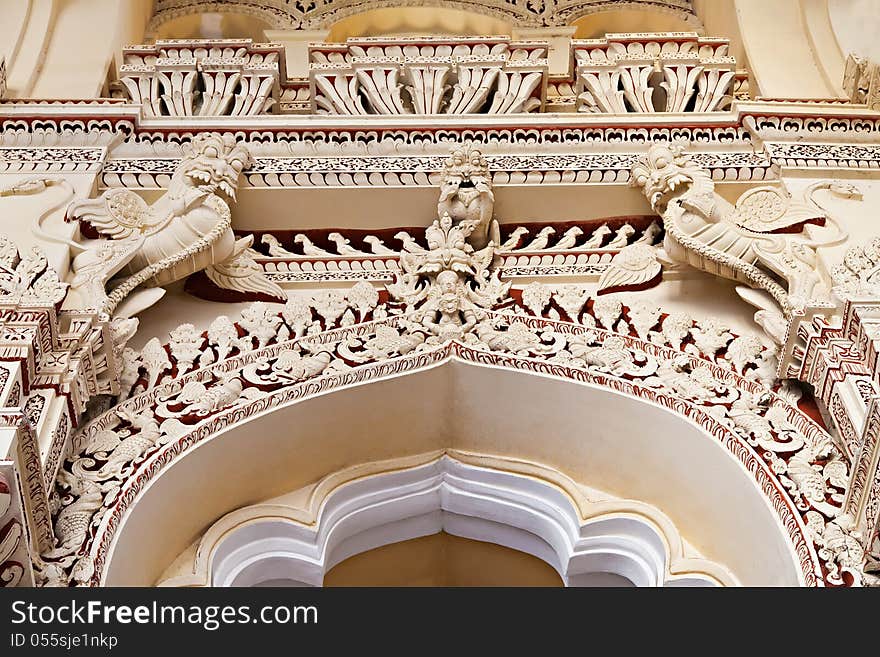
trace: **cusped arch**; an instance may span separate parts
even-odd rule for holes
[[[368,474],[362,464],[328,476],[317,484],[303,507],[290,505],[291,496],[233,511],[216,522],[202,537],[190,573],[163,580],[165,586],[254,586],[281,579],[308,586],[321,585],[327,572],[346,558],[383,546],[444,531],[465,538],[493,543],[532,555],[552,566],[568,587],[589,584],[595,574],[612,574],[639,586],[694,586],[737,585],[737,580],[725,567],[687,553],[682,539],[672,521],[652,507],[638,502],[608,498],[599,500],[559,472],[533,463],[529,476],[520,472],[521,462],[453,451],[371,464]]]
[[[76,435],[56,488],[63,502],[55,517],[83,517],[82,523],[55,525],[62,549],[48,556],[51,579],[66,577],[83,584],[153,584],[171,560],[210,524],[231,510],[306,486],[354,464],[451,449],[539,463],[614,496],[639,500],[663,510],[705,557],[727,565],[744,584],[840,585],[860,582],[846,543],[834,542],[847,531],[838,517],[847,465],[830,436],[787,398],[751,377],[752,371],[630,335],[504,311],[487,311],[474,330],[457,339],[429,337],[406,317],[396,315],[302,337],[261,340],[262,345],[167,379],[93,420]],[[138,445],[137,456],[105,463],[98,446],[109,442],[110,438]],[[142,540],[153,532],[163,536],[159,543]]]
[[[95,560],[95,584],[151,584],[186,544],[213,520],[245,504],[302,487],[347,466],[447,449],[457,449],[546,464],[571,478],[620,496],[644,501],[664,511],[705,556],[728,566],[744,584],[807,584],[815,566],[802,524],[765,466],[734,434],[711,427],[711,420],[693,415],[685,404],[660,396],[641,398],[587,376],[563,378],[564,368],[537,369],[530,359],[509,355],[499,358],[452,343],[441,349],[363,369],[337,381],[300,385],[300,391],[275,400],[261,398],[219,416],[178,439],[126,481],[116,503],[103,518],[90,550]],[[164,537],[158,553],[143,538],[153,533]],[[202,490],[219,490],[208,500]],[[168,499],[185,501],[169,507]]]

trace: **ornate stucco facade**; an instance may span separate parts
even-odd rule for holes
[[[449,535],[518,551],[546,563],[563,585],[864,586],[880,582],[880,236],[873,219],[880,200],[880,52],[870,38],[880,19],[859,0],[584,0],[439,2],[111,0],[0,1],[0,457],[0,581],[7,586],[171,586],[316,585],[367,581],[420,536]],[[485,547],[498,572],[473,581],[547,583],[536,566]]]

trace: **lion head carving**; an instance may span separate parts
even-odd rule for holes
[[[174,182],[220,196],[227,200],[235,200],[238,179],[242,171],[253,164],[253,159],[245,146],[236,142],[232,134],[202,133],[196,135],[173,177]]]
[[[493,218],[494,197],[488,163],[480,151],[468,144],[454,150],[446,162],[442,176],[440,196],[438,204],[438,217],[443,217],[446,213],[457,224],[465,223],[472,229],[470,241],[476,248],[484,247],[488,239],[489,228]]]
[[[699,191],[705,191],[701,188],[708,186],[711,192],[711,181],[706,172],[697,166],[693,162],[680,145],[674,144],[654,144],[645,155],[638,158],[632,167],[630,185],[641,189],[655,211],[661,213],[672,199],[690,192],[694,186],[699,187]]]

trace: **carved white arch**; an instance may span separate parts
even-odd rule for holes
[[[208,475],[220,485],[229,472],[237,471],[248,449],[255,455],[282,448],[288,454],[272,453],[271,460],[249,466],[265,476],[265,468],[301,460],[322,477],[314,449],[348,449],[349,457],[365,463],[376,455],[358,451],[349,420],[338,410],[349,403],[373,409],[375,416],[358,420],[369,426],[392,414],[394,424],[377,426],[380,433],[395,425],[402,434],[394,454],[407,455],[423,445],[450,445],[448,437],[429,444],[415,418],[426,417],[428,425],[439,423],[448,411],[448,396],[421,401],[427,386],[444,387],[459,400],[452,414],[464,420],[449,436],[467,432],[504,435],[504,455],[519,455],[535,437],[527,431],[514,438],[510,433],[528,421],[531,405],[519,404],[519,413],[506,413],[500,426],[484,411],[506,398],[536,399],[536,406],[555,414],[563,424],[551,427],[560,436],[578,436],[592,421],[620,434],[611,449],[624,449],[623,461],[596,460],[599,454],[590,453],[596,467],[578,478],[609,491],[605,483],[591,481],[596,472],[627,471],[630,479],[644,468],[660,468],[670,485],[654,486],[645,495],[640,487],[623,495],[644,500],[680,518],[692,512],[689,500],[700,491],[698,520],[691,519],[687,536],[701,525],[719,526],[724,545],[737,545],[737,566],[727,561],[734,554],[727,550],[723,561],[741,578],[738,568],[752,569],[750,583],[803,584],[812,571],[812,560],[803,558],[804,540],[798,517],[790,514],[788,505],[776,498],[782,490],[768,487],[766,467],[729,434],[711,435],[716,431],[685,415],[673,400],[638,399],[590,379],[575,381],[533,371],[530,360],[472,352],[453,342],[446,350],[388,362],[365,378],[362,370],[345,384],[322,384],[302,390],[298,396],[274,403],[265,399],[247,409],[233,409],[216,423],[205,425],[159,452],[124,483],[121,495],[104,516],[89,550],[96,558],[96,584],[115,585],[129,581],[132,571],[156,556],[142,552],[149,547],[143,536],[185,524],[195,530],[246,501],[268,497],[252,489],[233,506],[200,512],[199,520],[161,517],[168,514],[168,499],[187,500],[199,496],[198,490],[179,490],[182,480],[201,490]],[[573,440],[568,448],[554,447],[552,459],[565,467],[584,459],[587,442]],[[704,462],[704,468],[674,466],[676,452]],[[673,492],[679,509],[667,508],[670,499],[654,500],[660,489]],[[652,443],[667,456],[656,453],[645,462],[639,453]],[[293,426],[299,436],[278,441],[272,436]],[[333,434],[332,444],[318,442],[309,447],[308,436],[320,436]],[[465,394],[472,389],[484,390],[489,397]],[[166,565],[184,544],[162,559]],[[212,462],[210,474],[202,465],[207,457]],[[567,457],[564,450],[577,450],[580,455]],[[650,436],[638,427],[652,426]],[[484,422],[471,423],[482,414]],[[609,490],[620,490],[618,481]],[[299,485],[317,480],[306,478]],[[222,464],[213,459],[222,454]]]
[[[786,465],[752,444],[724,418],[725,406],[696,404],[669,387],[562,360],[495,349],[466,338],[395,355],[377,355],[374,361],[272,385],[266,393],[250,387],[185,425],[177,421],[115,484],[117,493],[106,497],[77,553],[78,581],[90,585],[155,582],[167,563],[211,522],[239,506],[301,487],[347,465],[449,448],[528,459],[557,467],[576,479],[618,495],[651,503],[668,514],[688,537],[711,527],[711,551],[698,541],[702,553],[727,565],[746,584],[824,585],[824,564],[834,567],[841,554],[828,550],[804,523],[805,502],[777,472]],[[256,349],[174,378],[120,404],[127,413],[166,413],[188,383],[236,377],[254,387],[264,372],[296,343],[295,339]],[[627,336],[623,343],[644,357],[690,359],[726,386],[775,399],[789,429],[803,435],[804,445],[828,439],[824,431],[796,408],[758,383],[710,361]],[[399,317],[332,330],[311,338],[335,351],[352,340],[385,341],[397,335]],[[605,332],[551,320],[520,316],[509,326],[519,341],[539,333],[558,345],[581,334]],[[172,500],[198,498],[205,478],[219,473],[236,475],[236,493],[205,509],[202,505],[176,504],[168,519],[169,481]],[[119,420],[114,410],[94,419],[74,438],[74,454]],[[177,534],[157,552],[142,536],[156,531]],[[352,417],[357,428],[373,433],[374,442],[362,444],[352,438]],[[636,474],[658,469],[666,479],[647,481]],[[281,468],[269,491],[263,483],[265,475]],[[342,414],[338,410],[351,403],[358,404],[357,415]],[[507,314],[489,312],[500,323],[511,321]],[[239,475],[244,463],[252,474],[250,480]],[[504,414],[491,411],[500,404],[506,404]],[[297,471],[291,479],[282,463]],[[435,387],[428,396],[421,384]],[[193,509],[187,518],[176,510]]]
[[[409,467],[397,460],[373,465],[377,473],[364,477],[362,467],[350,468],[323,479],[310,496],[306,510],[279,503],[263,503],[236,510],[217,521],[201,538],[192,573],[164,580],[163,586],[250,586],[282,578],[313,586],[321,585],[325,574],[336,564],[356,554],[382,546],[444,531],[460,537],[498,544],[533,555],[554,567],[567,587],[587,584],[594,573],[612,573],[641,586],[693,586],[738,585],[736,577],[724,566],[695,556],[693,550],[686,551],[683,539],[670,519],[652,506],[635,501],[615,499],[589,500],[575,482],[555,470],[534,465],[532,470],[544,473],[541,478],[505,469],[518,465],[510,459],[491,459],[505,470],[466,462],[474,456],[454,451],[408,459]]]

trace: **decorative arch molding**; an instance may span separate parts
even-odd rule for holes
[[[384,462],[344,469],[320,481],[302,509],[276,500],[239,509],[218,520],[201,538],[191,573],[163,580],[163,586],[253,586],[267,580],[283,578],[318,587],[328,570],[351,556],[379,547],[443,531],[464,538],[495,543],[533,555],[554,567],[567,586],[586,585],[593,573],[609,573],[624,577],[638,586],[691,586],[738,585],[737,579],[725,566],[694,556],[669,518],[650,505],[631,500],[588,498],[578,484],[551,467],[451,450]]]
[[[621,9],[634,9],[673,14],[680,17],[695,29],[703,28],[690,0],[545,0],[538,2],[523,0],[428,0],[422,3],[411,0],[319,0],[311,10],[303,11],[296,4],[278,0],[258,2],[251,0],[157,0],[154,14],[147,29],[148,34],[155,32],[166,21],[199,12],[234,13],[256,17],[268,23],[276,29],[326,29],[339,20],[374,9],[416,6],[439,6],[478,13],[505,20],[518,27],[539,27],[562,26],[587,15]]]
[[[195,446],[265,412],[330,392],[432,368],[453,361],[523,372],[605,389],[662,407],[698,426],[703,434],[717,441],[745,468],[781,523],[799,566],[801,583],[810,586],[851,584],[859,582],[858,564],[847,551],[852,545],[835,522],[841,493],[814,468],[817,447],[831,460],[845,467],[838,450],[822,429],[790,403],[758,383],[700,358],[631,337],[612,336],[607,331],[533,317],[516,317],[495,311],[488,313],[481,326],[507,327],[503,332],[475,335],[430,346],[408,341],[405,319],[394,317],[254,350],[184,375],[130,399],[86,426],[75,444],[66,468],[84,467],[83,447],[119,423],[117,412],[132,418],[152,416],[166,419],[160,432],[154,422],[140,428],[151,432],[152,445],[129,468],[105,484],[106,496],[92,497],[87,509],[81,492],[72,499],[92,519],[86,535],[61,537],[67,545],[82,540],[73,564],[66,563],[75,581],[89,585],[102,584],[114,541],[130,509],[162,471]],[[679,385],[639,376],[647,362],[671,364],[674,359],[680,366],[685,359],[710,374],[720,398],[708,402]],[[759,396],[776,414],[776,421],[789,443],[780,447],[768,423],[764,438],[754,439],[754,431],[743,431],[742,420],[751,416],[760,435],[761,415],[733,417],[727,395]],[[623,351],[616,356],[630,363],[612,367],[601,364],[601,348],[590,366],[557,355],[563,345],[583,339],[603,339],[610,349],[612,339]],[[323,366],[286,377],[269,373],[278,358],[305,359],[291,351],[306,342],[333,355],[338,367]],[[337,354],[365,346],[361,364],[351,367]],[[202,387],[199,400],[186,400],[193,392],[192,383]],[[832,520],[820,521],[818,508]],[[71,490],[59,489],[69,502]]]

